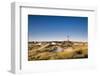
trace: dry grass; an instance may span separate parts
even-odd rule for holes
[[[78,46],[74,45],[76,46],[73,45],[72,47],[64,49],[64,51],[58,52],[51,52],[52,49],[53,51],[54,45],[53,47],[49,46],[51,47],[47,47],[43,49],[40,51],[41,50],[37,50],[35,49],[40,47],[41,46],[31,47],[33,48],[29,47],[30,48],[32,48],[28,50],[28,59],[29,61],[36,60],[50,60],[63,59],[70,59],[83,58],[88,58],[88,46],[86,45],[76,45]]]

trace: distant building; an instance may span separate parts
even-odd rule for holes
[[[54,42],[50,43],[53,45],[56,45],[56,43]]]
[[[42,45],[42,43],[40,42],[38,43],[36,44],[38,45]]]

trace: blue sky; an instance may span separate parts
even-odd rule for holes
[[[69,39],[75,41],[87,41],[88,37],[88,17],[83,17],[67,16],[49,16],[43,15],[45,16],[41,15],[28,15],[28,35],[29,41],[52,41],[52,40],[56,41],[60,41],[67,40],[67,36],[69,36]]]

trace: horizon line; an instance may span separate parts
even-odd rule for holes
[[[37,40],[39,41],[34,40],[32,41],[27,41],[30,42],[35,42],[33,41],[38,42],[48,42],[59,41],[57,42],[62,41],[67,41],[78,42],[89,42],[87,41],[82,41],[70,40],[46,40],[48,41],[44,40]]]

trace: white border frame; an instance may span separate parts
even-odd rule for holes
[[[12,9],[11,11],[12,15],[11,13],[12,24],[11,22],[12,26],[11,28],[12,32],[11,31],[12,35],[11,33],[12,38],[11,36],[12,40],[11,38],[12,43],[11,47],[12,45],[11,54],[11,70],[13,73],[17,73],[28,72],[23,69],[22,68],[23,65],[22,64],[21,55],[22,57],[22,52],[20,51],[22,48],[21,49],[22,43],[21,39],[22,35],[22,25],[21,27],[22,23],[21,25],[22,20],[21,16],[22,8],[28,8],[26,7],[33,8],[38,8],[47,9],[51,9],[56,10],[54,9],[59,10],[70,10],[77,11],[75,10],[83,12],[81,11],[89,11],[94,13],[94,22],[92,23],[96,24],[95,21],[96,23],[95,18],[96,10],[95,8],[87,7],[77,7],[73,6],[75,7],[69,6],[66,7],[68,8],[62,8],[62,7],[60,8],[56,6],[52,7],[47,7],[43,5],[39,5],[39,6],[33,4],[27,3],[14,3],[16,2],[12,3],[11,7]],[[84,67],[90,67],[92,66],[92,67],[96,64],[92,64],[91,66],[87,65]],[[93,59],[92,58],[93,62],[95,59],[95,55]],[[95,34],[95,30],[95,29],[94,30],[94,31],[91,32]],[[94,26],[92,28],[92,31],[93,29],[94,28],[96,27]],[[47,64],[46,63],[46,62],[43,61],[43,63]],[[39,72],[43,71],[41,70],[37,71]],[[65,69],[68,69],[66,68],[62,67]],[[73,67],[69,67],[67,68],[71,68]],[[80,67],[81,69],[81,66],[77,66]],[[30,68],[29,73],[31,70]],[[91,39],[94,40],[94,39],[95,38]],[[93,52],[92,52],[93,54],[95,53]],[[63,65],[61,62],[60,65],[62,64]],[[53,60],[52,62],[54,62]],[[57,62],[59,62],[58,60]],[[48,69],[47,67],[46,69]],[[53,69],[52,67],[51,69]],[[49,69],[48,71],[50,71]],[[34,70],[33,72],[35,72]],[[90,29],[90,26],[89,27]],[[93,38],[93,35],[92,36]],[[49,64],[48,65],[49,67]]]

